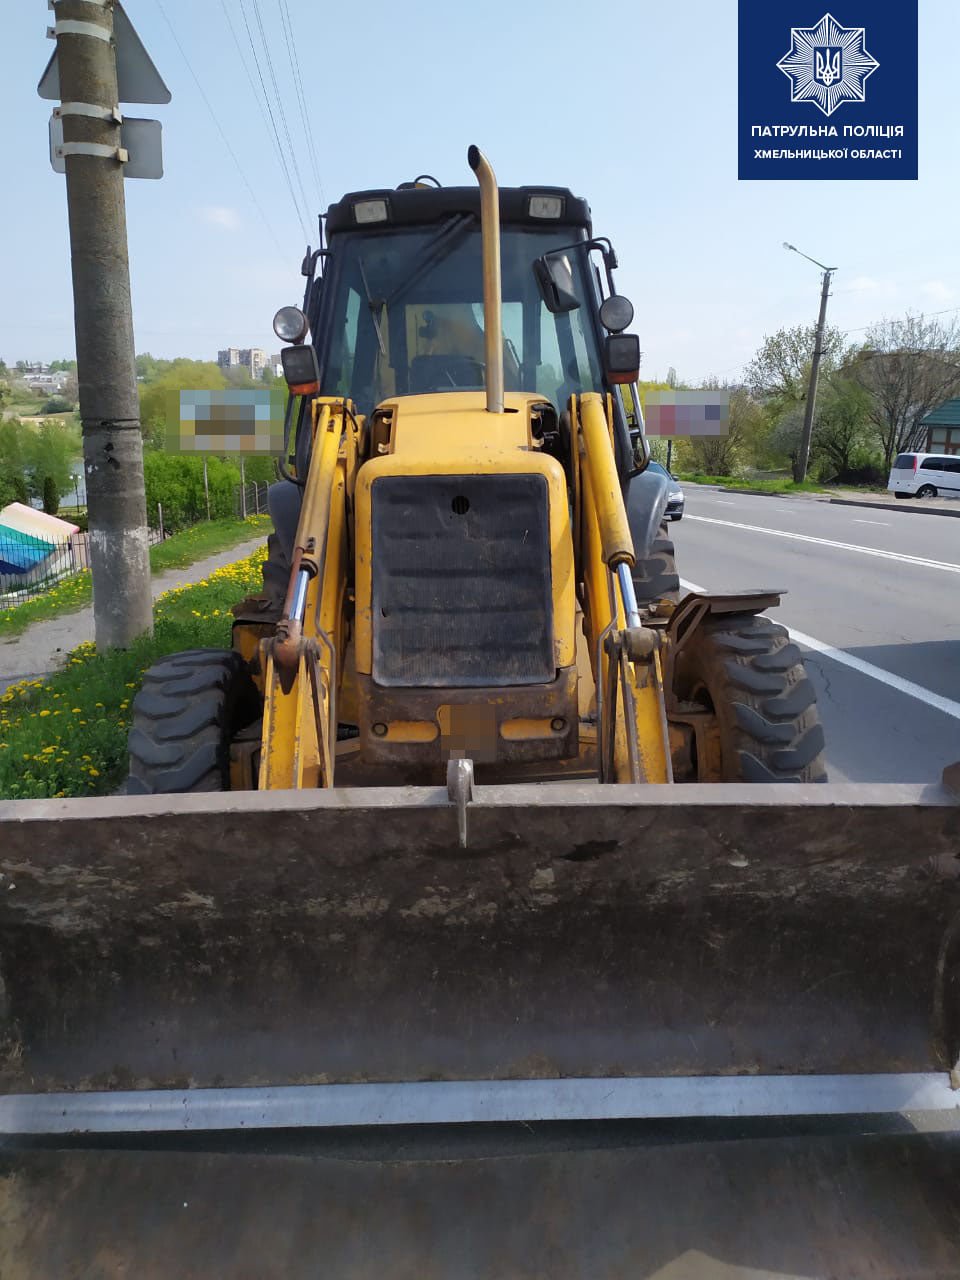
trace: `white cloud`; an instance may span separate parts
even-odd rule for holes
[[[956,297],[956,292],[944,282],[940,280],[931,280],[924,284],[921,291],[929,298],[934,301],[950,302]]]
[[[208,223],[232,231],[239,229],[241,222],[238,213],[232,208],[220,206],[207,206],[200,209],[200,216]]]

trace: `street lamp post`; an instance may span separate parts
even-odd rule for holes
[[[796,253],[818,266],[823,271],[823,279],[818,320],[806,402],[802,435],[795,471],[795,480],[800,483],[806,478],[811,442],[820,363],[822,352],[827,302],[832,275],[838,268],[828,267],[805,254],[788,242],[783,242],[783,247]]]

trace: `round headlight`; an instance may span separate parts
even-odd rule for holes
[[[601,322],[608,331],[614,333],[619,333],[625,330],[632,322],[634,315],[634,309],[629,299],[621,295],[614,294],[606,298],[601,305],[599,314]]]
[[[295,306],[288,306],[278,309],[273,321],[273,328],[276,335],[282,341],[295,344],[302,342],[308,332],[308,321],[302,310]]]

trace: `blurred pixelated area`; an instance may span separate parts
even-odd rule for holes
[[[165,439],[167,451],[175,453],[269,455],[279,454],[283,447],[284,391],[265,388],[237,390],[201,390],[172,392],[168,398]]]
[[[729,433],[729,393],[723,392],[671,391],[648,391],[644,406],[646,435],[663,437],[724,436]]]
[[[441,749],[444,758],[471,758],[477,763],[493,763],[497,757],[497,723],[495,709],[490,705],[474,704],[442,705],[438,710],[441,738]]]

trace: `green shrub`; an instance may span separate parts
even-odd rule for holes
[[[178,529],[207,518],[208,513],[204,482],[203,457],[167,453],[150,450],[144,454],[144,468],[148,521],[151,527],[158,527],[160,518],[156,504],[162,504],[163,524],[166,529]],[[218,457],[208,457],[207,462],[207,479],[209,491],[209,516],[215,520],[234,516],[235,491],[240,482],[239,467]]]
[[[61,396],[53,396],[42,405],[39,411],[41,415],[71,413],[74,407],[72,402]]]

